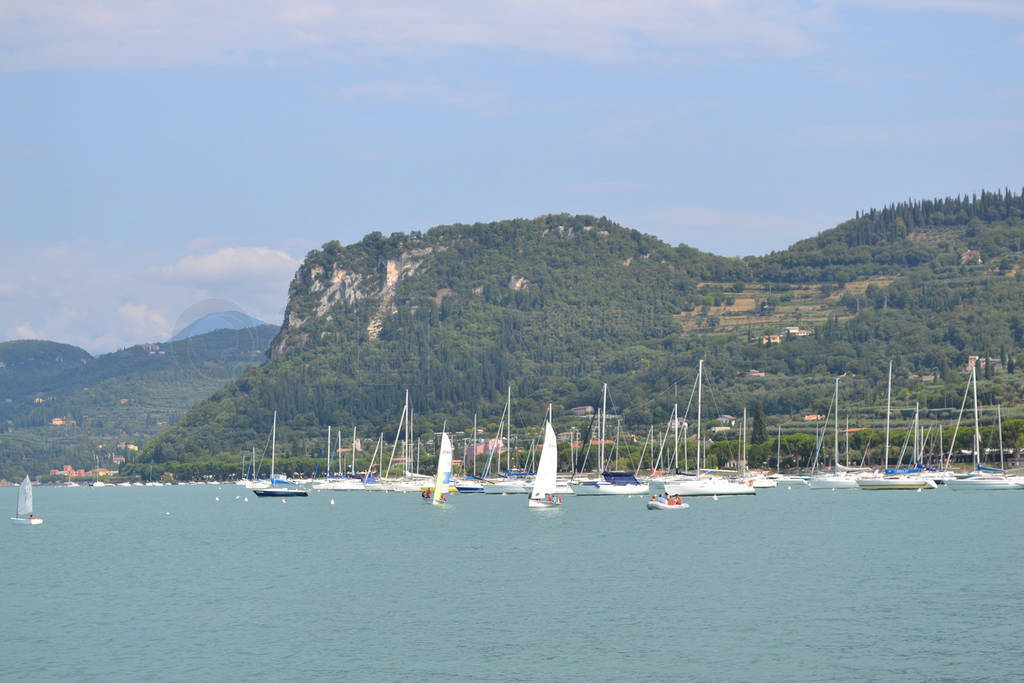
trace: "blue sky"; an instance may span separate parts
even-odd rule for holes
[[[53,1],[0,6],[0,339],[45,338],[79,345],[94,353],[169,336],[210,299],[225,300],[262,319],[280,323],[290,277],[306,252],[331,239],[352,243],[371,230],[390,232],[566,211],[602,215],[665,240],[725,255],[762,254],[815,234],[863,210],[896,201],[1024,186],[1024,1],[907,0],[550,2],[501,0],[492,3],[299,0],[289,3]]]

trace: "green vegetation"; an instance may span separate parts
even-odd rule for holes
[[[993,358],[978,376],[981,401],[1019,415],[1024,379],[1017,371],[1024,342],[1024,250],[1024,198],[1008,191],[972,197],[900,204],[864,214],[789,249],[762,257],[729,259],[678,247],[596,217],[561,215],[486,224],[442,226],[421,234],[370,235],[349,247],[333,241],[309,253],[291,286],[285,325],[271,346],[271,362],[246,371],[148,443],[139,457],[140,466],[237,471],[242,454],[264,442],[274,409],[279,411],[279,456],[307,460],[322,451],[326,425],[358,426],[361,435],[393,434],[406,388],[410,389],[418,435],[471,424],[475,413],[488,422],[500,414],[507,384],[513,385],[515,427],[538,426],[549,402],[559,430],[570,426],[569,407],[596,404],[605,381],[626,428],[644,434],[649,424],[665,424],[675,397],[686,407],[698,357],[707,359],[713,389],[706,395],[705,416],[763,409],[762,435],[771,440],[776,425],[807,431],[802,415],[827,412],[834,377],[842,374],[843,412],[850,411],[851,426],[877,427],[883,416],[887,362],[895,359],[894,397],[902,420],[920,402],[926,419],[955,417],[961,401],[969,355]]]
[[[17,479],[27,472],[38,475],[66,464],[86,469],[98,466],[119,469],[115,460],[123,457],[130,463],[138,452],[129,445],[140,446],[161,429],[178,421],[192,405],[205,398],[253,364],[261,363],[277,327],[265,326],[240,330],[221,330],[171,343],[139,345],[94,358],[80,348],[46,341],[13,341],[0,345],[0,478]]]

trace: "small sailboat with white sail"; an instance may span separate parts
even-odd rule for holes
[[[16,512],[16,516],[11,518],[12,522],[21,525],[39,525],[43,523],[43,520],[33,515],[33,504],[32,485],[29,476],[26,475],[19,488]]]
[[[442,506],[447,505],[447,496],[451,483],[453,445],[445,429],[442,433],[438,463],[433,488],[423,490],[423,497],[435,506]]]
[[[276,420],[277,412],[274,413],[271,442],[271,466],[270,481],[269,485],[265,487],[252,489],[255,494],[259,497],[273,497],[277,498],[292,497],[304,497],[308,496],[308,490],[297,487],[294,483],[282,478],[280,479],[276,478],[275,473],[276,429]]]
[[[551,409],[549,405],[549,415],[545,423],[544,440],[533,486],[528,499],[528,507],[533,508],[551,508],[560,506],[562,502],[561,496],[556,494],[557,485],[557,446],[556,437],[551,424]]]

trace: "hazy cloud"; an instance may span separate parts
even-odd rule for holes
[[[240,248],[221,248],[214,252],[196,256],[188,256],[171,265],[153,268],[151,272],[156,276],[166,280],[203,285],[233,280],[269,277],[274,278],[293,275],[300,262],[285,252],[265,247],[242,247]]]
[[[349,59],[378,54],[417,55],[463,48],[506,49],[569,55],[585,59],[622,59],[658,49],[717,49],[730,56],[804,53],[813,42],[812,34],[823,18],[822,5],[794,0],[766,3],[750,0],[607,0],[598,4],[587,0],[500,0],[484,3],[467,0],[423,0],[419,2],[382,2],[378,0],[298,0],[288,3],[257,0],[245,3],[187,0],[171,3],[137,2],[133,0],[38,0],[0,6],[0,43],[6,46],[3,67],[10,70],[73,66],[130,68],[204,64],[288,62],[316,59]]]

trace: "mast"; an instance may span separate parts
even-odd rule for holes
[[[411,410],[409,406],[409,392],[407,388],[406,393],[405,401],[407,417],[405,428],[403,468],[405,475],[407,476],[409,472],[408,464],[410,455],[409,443],[410,431],[410,425],[412,421],[412,417]]]
[[[270,481],[273,486],[275,467],[275,458],[276,436],[276,420],[277,412],[275,409],[273,418],[272,435],[272,448],[271,471]]]
[[[675,470],[678,470],[679,450],[679,440],[678,417],[678,403],[675,403],[673,411],[673,421],[674,443],[674,466]]]
[[[511,430],[511,386],[508,384],[507,395],[507,402],[506,406],[507,414],[506,428],[507,444],[507,464],[506,473],[510,475],[512,468],[511,463],[512,453]],[[500,464],[500,457],[499,459],[499,466]]]
[[[976,367],[972,367],[972,371],[973,405],[974,433],[974,451],[976,470],[980,469],[980,437],[978,417],[978,408],[976,378]]]
[[[356,426],[354,426],[353,429],[352,445],[351,470],[351,476],[355,477],[355,462],[356,440]],[[340,456],[340,449],[339,451],[339,458]]]
[[[777,473],[781,472],[781,425],[778,425],[777,440]]]
[[[997,405],[998,440],[1000,453],[1000,467],[1005,474],[1005,468],[1003,452],[1002,432],[1001,415],[1001,405]]]
[[[472,439],[472,455],[473,477],[476,478],[476,464],[475,459],[477,451],[477,415],[475,412],[474,415],[473,432]]]
[[[702,435],[701,425],[702,409],[702,377],[703,359],[700,359],[698,369],[698,380],[697,425],[696,463],[696,473],[699,478],[701,472]]]
[[[331,425],[328,425],[328,430],[326,443],[325,448],[327,452],[327,456],[325,480],[330,477],[331,459]]]
[[[742,474],[745,475],[746,471],[746,455],[747,441],[746,443],[747,435],[747,409],[744,405],[743,418],[743,422],[741,444]]]
[[[892,361],[890,359],[888,375],[887,402],[886,419],[884,454],[884,466],[883,471],[888,469],[889,458],[890,426],[891,397],[892,375]]]
[[[838,390],[840,377],[836,377],[835,382],[835,390],[834,403],[835,407],[834,424],[834,458],[836,471],[839,471],[839,445],[839,434],[838,411]]]
[[[602,412],[601,417],[601,440],[599,446],[599,464],[598,471],[599,475],[605,470],[604,459],[605,434],[606,418],[607,383],[605,383],[603,387]]]

